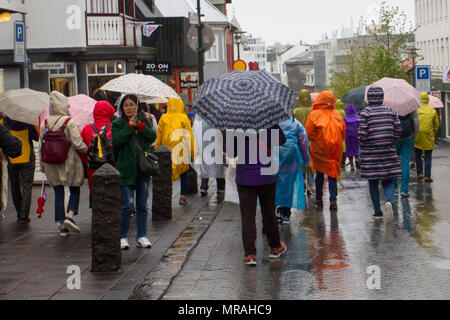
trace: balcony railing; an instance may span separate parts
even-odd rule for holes
[[[135,19],[131,17],[125,16],[122,14],[87,14],[86,20],[87,28],[87,40],[88,46],[135,46],[139,47],[142,46],[142,28],[134,26],[133,23]]]

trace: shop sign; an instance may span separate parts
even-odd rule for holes
[[[56,62],[40,62],[38,63],[34,63],[32,64],[33,70],[56,70],[63,69],[65,68],[65,64],[64,62],[60,63]]]
[[[143,74],[150,75],[171,75],[172,73],[172,62],[166,61],[143,61],[142,69],[143,73]]]
[[[181,88],[196,88],[198,87],[198,83],[199,73],[197,72],[181,72],[180,75],[180,82]]]

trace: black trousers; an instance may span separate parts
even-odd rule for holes
[[[32,162],[21,164],[8,164],[8,171],[10,182],[13,203],[15,207],[17,214],[18,219],[22,218],[23,219],[28,218],[30,210],[35,167],[35,163],[33,160]]]
[[[270,248],[274,249],[280,247],[280,236],[275,211],[276,183],[259,186],[247,186],[237,185],[238,189],[242,222],[242,234],[245,256],[252,255],[256,255],[256,248],[255,244],[257,232],[256,231],[256,215],[257,203],[258,197],[260,202],[263,221],[263,229],[265,230]]]
[[[225,179],[223,178],[218,178],[216,179],[217,185],[217,191],[224,191],[225,189]],[[209,179],[207,178],[202,178],[201,181],[201,190],[203,190],[207,191],[209,187]]]

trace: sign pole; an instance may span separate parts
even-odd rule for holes
[[[28,62],[27,46],[26,27],[26,16],[27,15],[23,14],[24,28],[24,55],[25,59],[24,66],[24,86],[25,88],[29,88],[29,73]]]
[[[198,56],[199,60],[198,64],[199,78],[199,86],[203,84],[204,80],[204,62],[203,41],[203,26],[201,20],[201,13],[200,0],[197,0],[197,5],[198,23],[198,27],[197,25],[198,31]]]

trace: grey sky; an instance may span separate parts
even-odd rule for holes
[[[265,40],[267,45],[277,42],[294,44],[301,40],[308,43],[315,43],[322,38],[322,34],[327,33],[330,37],[332,30],[338,30],[339,36],[343,23],[345,27],[350,27],[352,17],[356,26],[361,16],[370,16],[370,9],[381,4],[382,0],[258,0],[232,0],[233,4],[227,9],[232,12],[232,7],[243,30],[255,36],[261,37]],[[388,0],[387,5],[398,5],[401,9],[414,24],[414,0]]]

